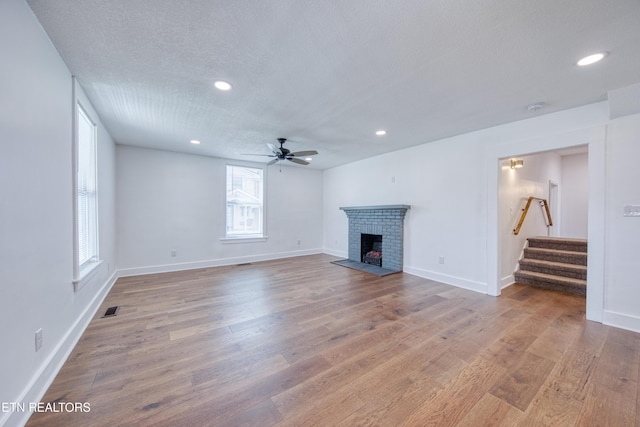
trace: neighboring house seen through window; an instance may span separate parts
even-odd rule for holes
[[[227,165],[226,176],[226,238],[253,237],[263,237],[263,181],[264,173],[263,169],[240,166]]]
[[[98,225],[97,202],[97,143],[96,126],[79,103],[77,109],[76,177],[76,259],[77,277],[82,276],[86,269],[91,267],[91,264],[98,261]]]

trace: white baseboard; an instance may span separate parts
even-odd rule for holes
[[[202,261],[198,261],[142,267],[127,268],[119,270],[119,277],[126,277],[142,275],[181,271],[225,266],[264,261],[317,254],[323,253],[322,249],[311,249],[305,250],[284,252],[258,255],[254,255],[239,257],[215,259]]]
[[[469,280],[454,276],[447,275],[414,267],[404,266],[403,271],[410,274],[447,284],[461,288],[470,290],[485,294],[488,294],[488,288],[486,284]]]
[[[25,407],[28,408],[30,402],[39,402],[42,398],[69,356],[102,303],[105,298],[118,278],[117,272],[114,272],[107,280],[96,294],[89,304],[66,333],[49,356],[34,375],[22,394],[15,402],[25,402]],[[5,426],[21,426],[25,425],[31,415],[31,411],[14,411],[5,419],[0,419],[0,425]]]
[[[605,310],[603,314],[603,324],[635,332],[640,332],[640,318],[635,316],[615,312],[611,311]]]
[[[503,289],[515,283],[514,275],[512,273],[511,275],[501,278],[500,285],[501,289]]]
[[[336,250],[328,248],[324,248],[323,251],[323,253],[334,256],[342,258],[348,258],[348,253],[343,251]]]

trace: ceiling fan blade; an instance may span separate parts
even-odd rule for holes
[[[294,158],[288,157],[287,156],[287,160],[288,160],[295,163],[303,165],[308,165],[309,163],[309,162],[293,157]]]
[[[267,166],[269,166],[274,164],[280,159],[276,158],[267,163]]]
[[[241,155],[246,155],[259,156],[276,157],[276,156],[272,154],[266,155],[266,154],[248,153],[241,153]]]
[[[310,156],[318,154],[318,152],[314,150],[309,150],[307,151],[302,151],[291,153],[288,155],[293,156],[302,157],[306,156]]]
[[[267,145],[272,152],[277,156],[281,154],[281,153],[280,149],[273,144],[271,143],[267,143]]]

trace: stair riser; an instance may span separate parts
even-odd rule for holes
[[[525,258],[556,262],[586,266],[587,264],[587,253],[564,254],[548,253],[548,252],[524,249]]]
[[[564,277],[586,280],[587,275],[585,270],[564,268],[555,266],[543,266],[536,264],[532,263],[528,263],[525,259],[520,262],[520,271],[530,271],[554,275]]]
[[[529,247],[534,248],[561,250],[576,252],[580,252],[587,253],[587,243],[577,242],[576,243],[570,242],[561,242],[542,240],[528,239],[529,243]]]
[[[553,290],[569,293],[576,295],[586,295],[586,287],[576,286],[571,286],[564,284],[551,281],[543,281],[535,279],[530,278],[525,275],[518,274],[520,273],[515,271],[514,275],[515,281],[518,283]]]

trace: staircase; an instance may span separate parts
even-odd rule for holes
[[[582,239],[536,237],[527,239],[528,243],[524,250],[524,256],[519,262],[519,268],[514,274],[515,282],[528,285],[565,292],[578,295],[586,295],[587,261],[587,241]]]

